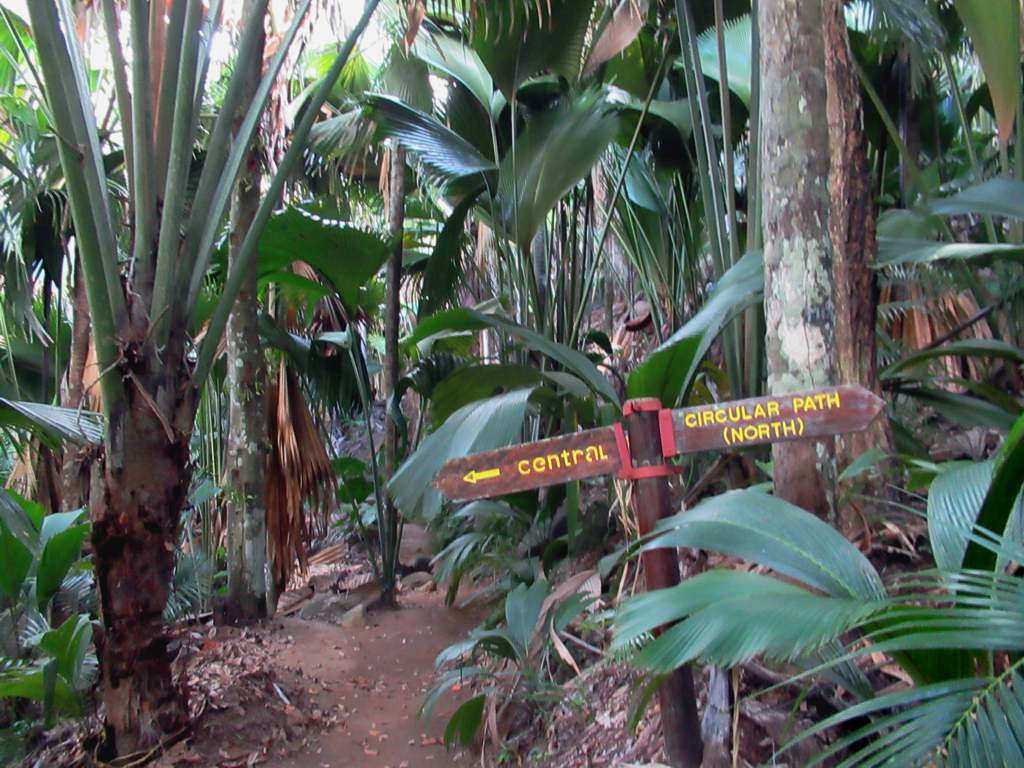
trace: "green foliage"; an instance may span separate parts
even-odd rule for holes
[[[53,603],[60,591],[77,592],[87,564],[80,560],[81,546],[89,530],[89,523],[82,523],[83,511],[45,515],[37,505],[0,490],[0,550],[4,555],[3,575],[0,579],[0,605],[10,626],[15,628],[20,638],[16,659],[0,658],[0,699],[20,698],[39,702],[45,721],[50,725],[58,714],[79,714],[82,694],[90,687],[95,676],[96,661],[92,651],[92,622],[88,613],[71,613],[58,628],[50,625]]]
[[[467,217],[471,209],[476,202],[477,196],[470,193],[453,210],[446,220],[425,268],[417,316],[420,320],[457,302],[459,289],[464,275],[461,255]]]
[[[434,663],[438,670],[446,669],[428,694],[421,709],[421,717],[429,717],[438,701],[456,683],[474,682],[480,692],[460,705],[446,725],[445,743],[469,744],[482,725],[486,706],[496,707],[498,702],[514,699],[524,702],[560,698],[554,675],[552,650],[566,663],[572,658],[557,635],[590,607],[595,597],[587,591],[588,582],[598,578],[590,572],[582,572],[553,588],[544,578],[538,578],[531,583],[520,583],[507,593],[504,600],[503,625],[490,628],[478,627],[465,639],[441,651]]]
[[[746,105],[750,105],[752,64],[751,59],[751,16],[747,14],[726,23],[724,31],[728,86]],[[698,37],[698,47],[703,73],[708,77],[717,81],[719,77],[719,52],[716,28],[709,28]]]
[[[993,462],[962,464],[941,471],[932,483],[928,500],[928,523],[938,569],[898,578],[887,591],[869,562],[838,533],[809,513],[755,491],[734,491],[704,502],[691,511],[663,523],[644,546],[693,546],[741,557],[795,579],[796,584],[760,574],[717,570],[626,602],[616,614],[614,647],[622,650],[643,643],[633,662],[660,673],[696,659],[722,665],[741,663],[759,653],[778,661],[796,662],[808,670],[801,675],[834,674],[866,654],[887,653],[911,675],[915,686],[885,695],[859,694],[860,701],[806,730],[786,746],[830,728],[857,723],[811,762],[811,766],[842,756],[844,765],[975,765],[983,753],[986,765],[1015,764],[1024,752],[1020,715],[1023,711],[1019,669],[1024,633],[1018,602],[1024,594],[1024,578],[1003,568],[1024,554],[1010,517],[1019,513],[1024,467],[1021,453],[1024,418],[1019,419]],[[988,655],[987,671],[977,672],[971,656]],[[993,670],[991,654],[1008,653],[1008,663]],[[847,632],[860,637],[836,652]],[[651,630],[668,625],[655,640]]]
[[[578,182],[587,175],[604,152],[616,131],[616,120],[601,92],[589,91],[531,118],[525,130],[517,137],[515,147],[501,160],[498,187],[498,208],[501,225],[521,247],[527,247],[556,203]]]
[[[516,2],[479,4],[478,11],[481,17],[475,20],[469,43],[492,76],[496,86],[509,101],[513,99],[520,85],[543,70],[550,70],[573,82],[579,78],[583,65],[585,40],[595,0],[553,0],[543,6]]]
[[[441,505],[441,495],[431,484],[442,466],[447,460],[476,452],[510,445],[520,433],[532,388],[527,387],[513,390],[499,396],[467,404],[452,414],[442,426],[423,440],[416,452],[403,463],[388,483],[388,490],[405,515],[430,520],[437,514]]]
[[[632,372],[627,381],[627,393],[630,398],[656,397],[669,408],[685,400],[697,371],[712,343],[729,321],[750,305],[760,300],[763,289],[763,264],[759,253],[748,253],[725,274],[710,294],[698,313],[648,356],[647,360]]]
[[[470,193],[484,185],[497,169],[494,162],[484,157],[467,141],[432,116],[417,110],[391,97],[382,95],[368,95],[366,99],[366,116],[376,123],[383,136],[396,138],[417,160],[426,179],[452,192]]]
[[[598,370],[594,363],[583,354],[562,344],[555,342],[531,329],[525,328],[498,315],[465,309],[455,309],[435,315],[420,322],[412,334],[402,341],[408,347],[416,346],[423,347],[435,336],[454,332],[473,331],[492,328],[508,335],[525,346],[543,354],[580,378],[596,393],[612,403],[618,405],[618,397],[608,381]]]
[[[387,239],[349,224],[324,218],[322,214],[300,206],[290,206],[269,220],[259,242],[259,267],[261,278],[277,276],[288,269],[294,261],[301,260],[313,267],[326,278],[351,312],[367,303],[363,287],[378,272],[390,253],[391,247]]]
[[[83,444],[98,444],[102,442],[104,427],[103,419],[99,414],[88,411],[58,407],[40,403],[18,401],[0,398],[0,428],[4,427],[27,430],[53,444],[58,444],[62,439]]]
[[[1000,139],[1005,143],[1009,141],[1021,99],[1020,46],[1020,5],[1012,0],[954,0],[954,5],[968,32],[986,78],[996,115]]]

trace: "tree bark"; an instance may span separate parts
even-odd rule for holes
[[[267,597],[267,545],[265,483],[268,449],[267,415],[265,401],[267,375],[258,329],[257,265],[254,260],[246,275],[226,328],[227,383],[229,399],[229,429],[225,459],[226,484],[228,592],[218,611],[218,620],[230,623],[247,623],[265,618],[270,610]],[[236,186],[230,214],[229,263],[234,264],[239,250],[260,205],[261,153],[257,142],[249,151],[245,166]],[[265,34],[261,34],[258,46],[260,53],[254,57],[245,82],[246,99],[252,98],[258,86]],[[251,11],[252,1],[243,4],[243,16]],[[241,121],[240,114],[236,119],[236,131]]]
[[[871,170],[867,160],[860,88],[849,43],[842,0],[825,0],[824,34],[828,83],[827,106],[831,163],[829,178],[830,206],[829,227],[833,250],[833,272],[835,283],[835,333],[838,377],[843,384],[859,384],[881,395],[877,372],[876,327],[879,289],[871,263],[877,251]],[[891,435],[887,419],[877,419],[867,430],[838,437],[837,443],[838,463],[844,467],[871,447],[891,449]]]
[[[388,213],[389,233],[396,243],[387,267],[387,304],[385,320],[385,390],[390,399],[396,391],[400,375],[398,339],[400,330],[400,295],[402,271],[405,206],[405,176],[406,154],[404,149],[396,147],[391,151],[388,181]],[[386,511],[380,523],[382,527],[380,540],[383,582],[381,586],[381,604],[394,606],[396,593],[395,572],[398,561],[399,511],[388,495],[385,499]],[[385,420],[386,426],[384,450],[385,475],[391,478],[398,466],[398,437],[397,426],[390,415]]]
[[[144,370],[148,360],[159,366],[156,355],[141,355],[134,369],[125,370],[129,382],[124,403],[111,411],[105,453],[94,466],[90,506],[95,573],[100,596],[102,627],[96,637],[102,679],[101,695],[105,708],[107,739],[106,748],[110,753],[124,755],[148,749],[182,731],[188,720],[185,694],[172,680],[170,654],[162,617],[173,575],[179,519],[189,484],[188,426],[195,414],[195,399],[175,383],[187,380],[179,365],[168,366],[169,373]],[[170,408],[161,408],[159,401],[169,402]]]
[[[761,58],[762,96],[760,110],[763,201],[766,337],[769,391],[774,394],[833,384],[835,375],[832,246],[828,229],[829,203],[829,153],[827,120],[822,106],[826,103],[826,80],[821,0],[763,0],[759,4],[759,23],[762,33]],[[775,491],[780,497],[823,516],[831,513],[834,482],[834,462],[829,444],[801,442],[773,445]]]

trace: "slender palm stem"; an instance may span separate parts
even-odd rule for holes
[[[303,154],[311,128],[358,40],[368,23],[380,0],[367,0],[362,16],[353,29],[335,60],[311,98],[301,120],[294,131],[291,144],[286,152],[239,250],[237,261],[232,267],[200,348],[195,371],[195,384],[199,387],[209,374],[229,314],[251,261],[256,257],[258,241],[283,190],[285,182]]]

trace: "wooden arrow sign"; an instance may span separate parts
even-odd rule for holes
[[[759,444],[818,438],[865,429],[884,408],[884,401],[861,386],[837,386],[790,394],[758,398],[659,412],[663,457],[708,450],[737,449]],[[457,500],[480,499],[632,469],[625,440],[617,440],[621,426],[605,427],[471,455],[445,463],[434,484],[446,497]]]
[[[884,400],[861,386],[838,386],[804,392],[758,398],[680,409],[671,411],[677,453],[689,453],[707,450],[735,449],[752,445],[810,439],[864,430],[884,408]]]
[[[616,447],[614,427],[604,427],[472,455],[446,462],[433,485],[446,496],[453,499],[466,500],[498,496],[513,492],[618,472],[622,465]]]

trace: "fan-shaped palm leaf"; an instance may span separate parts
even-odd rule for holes
[[[396,139],[419,162],[427,179],[448,190],[468,192],[484,186],[497,170],[495,164],[483,156],[470,144],[430,115],[416,110],[391,97],[380,95],[366,96],[366,115],[378,125],[381,136]]]
[[[549,212],[568,190],[589,173],[615,134],[618,121],[600,92],[589,91],[535,117],[516,140],[515,149],[502,159],[499,177],[499,206],[502,225],[521,246],[527,245],[541,226]]]
[[[754,490],[736,490],[708,499],[690,510],[660,522],[644,549],[663,547],[692,547],[716,551],[740,557],[768,567],[836,597],[848,597],[872,600],[883,598],[886,593],[878,574],[871,564],[855,547],[833,528],[813,515],[779,498]]]
[[[100,444],[103,438],[104,424],[102,416],[97,413],[28,402],[0,398],[0,426],[4,426],[27,429],[48,440],[65,440],[86,444]]]
[[[580,75],[583,67],[585,41],[594,6],[594,0],[550,0],[546,3],[487,3],[474,6],[471,45],[493,78],[495,84],[510,101],[520,85],[534,75],[544,71],[554,72],[574,83]]]

